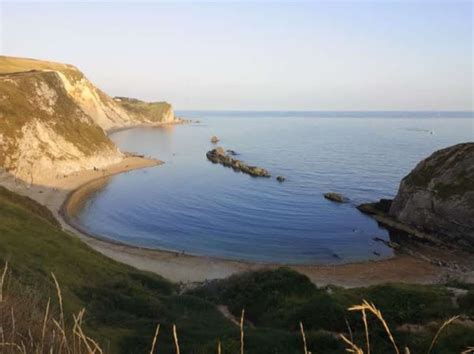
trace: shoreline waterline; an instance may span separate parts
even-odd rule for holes
[[[112,128],[108,129],[105,131],[107,135],[108,136],[113,135],[112,134],[127,130],[139,128],[157,128],[169,126],[175,126],[179,125],[190,124],[194,122],[191,120],[181,118],[177,118],[173,121],[169,122],[161,122],[152,124],[146,123],[140,124],[136,124],[128,126],[117,128]]]
[[[262,269],[274,269],[282,266],[286,266],[308,276],[311,281],[319,286],[331,284],[347,287],[366,286],[390,282],[420,283],[425,284],[442,282],[449,270],[444,270],[425,261],[406,254],[398,254],[391,258],[376,260],[369,260],[340,264],[302,264],[294,265],[282,263],[261,263],[250,261],[243,261],[206,256],[133,246],[99,235],[92,234],[73,221],[69,213],[86,201],[92,195],[86,190],[93,185],[102,183],[112,176],[134,170],[157,166],[164,162],[154,159],[148,159],[138,155],[126,154],[121,162],[107,166],[99,171],[85,170],[72,174],[54,182],[54,186],[26,185],[7,174],[0,174],[0,184],[13,191],[31,198],[48,207],[59,221],[63,229],[73,236],[78,238],[93,249],[113,260],[123,263],[141,270],[153,272],[177,283],[192,283],[224,278],[237,273]],[[146,126],[155,130],[165,125]],[[138,127],[132,126],[124,129],[133,129]],[[180,125],[189,121],[174,123]],[[109,136],[115,132],[108,132]]]
[[[64,229],[78,237],[89,246],[110,258],[142,270],[154,272],[174,282],[190,283],[216,279],[224,278],[236,273],[261,269],[273,269],[284,266],[288,267],[308,276],[317,285],[333,284],[348,287],[377,284],[388,282],[436,283],[441,280],[443,272],[438,268],[424,261],[408,255],[396,255],[390,258],[375,261],[371,260],[340,264],[305,264],[263,263],[190,254],[173,251],[135,246],[116,241],[104,236],[92,234],[74,221],[74,214],[83,203],[96,191],[98,186],[102,186],[111,176],[136,169],[161,165],[159,161],[135,157],[144,161],[136,166],[115,170],[110,173],[99,177],[91,178],[76,186],[63,196],[62,201],[55,211]]]
[[[354,206],[384,198],[394,198],[402,178],[421,160],[438,149],[466,139],[467,121],[442,119],[422,120],[359,118],[329,120],[295,114],[277,114],[260,119],[260,115],[251,113],[237,117],[204,113],[185,116],[203,123],[183,125],[179,127],[139,128],[113,134],[111,138],[121,149],[166,160],[166,167],[116,177],[81,210],[76,220],[88,230],[134,246],[162,249],[227,259],[286,264],[335,264],[392,258],[394,250],[387,241],[403,240],[403,236],[379,224],[372,218],[360,212]],[[211,163],[206,158],[206,152],[218,146],[233,150],[239,160],[252,165],[265,167],[273,176],[286,176],[285,184],[273,180],[255,179]],[[345,196],[351,203],[337,204],[322,198],[326,192],[336,192]],[[212,135],[220,138],[219,144],[211,144]]]

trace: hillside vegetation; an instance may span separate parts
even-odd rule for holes
[[[337,287],[318,288],[305,276],[288,269],[282,268],[276,271],[261,271],[232,276],[227,279],[213,281],[187,293],[206,299],[216,304],[226,305],[234,316],[238,316],[244,307],[246,317],[255,327],[262,328],[298,331],[299,320],[304,324],[309,350],[314,353],[342,352],[328,337],[318,338],[316,334],[322,334],[352,333],[355,343],[359,343],[362,348],[365,341],[364,326],[359,312],[350,312],[346,309],[365,300],[375,304],[381,311],[393,334],[398,346],[411,348],[411,353],[425,353],[441,324],[454,315],[463,314],[464,321],[455,322],[437,341],[433,353],[460,353],[474,343],[474,327],[468,318],[472,315],[474,286],[466,284],[456,284],[468,290],[454,302],[454,294],[445,286],[432,286],[401,284],[388,284],[361,288],[345,289]],[[374,353],[393,353],[393,347],[379,321],[369,317],[370,338]]]
[[[32,200],[15,194],[0,186],[0,262],[8,261],[11,272],[8,278],[8,286],[3,291],[13,297],[21,298],[26,294],[37,294],[35,310],[40,312],[37,316],[41,317],[48,298],[55,298],[55,289],[51,276],[51,271],[55,274],[62,289],[66,315],[76,313],[83,307],[87,309],[85,325],[86,331],[101,344],[102,348],[109,348],[112,353],[146,353],[156,325],[160,323],[162,327],[161,350],[165,353],[170,352],[172,345],[171,334],[171,325],[175,322],[183,336],[183,349],[204,347],[219,337],[234,336],[238,333],[227,320],[223,318],[213,305],[199,298],[187,296],[179,296],[177,286],[158,276],[139,271],[111,260],[97,253],[77,239],[63,232],[49,210]],[[70,316],[66,321],[73,322]]]

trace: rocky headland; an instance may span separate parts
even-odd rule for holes
[[[122,97],[114,97],[114,101],[122,108],[136,121],[151,124],[158,122],[163,123],[171,123],[177,120],[176,119],[172,105],[166,102],[147,102],[132,98]]]
[[[373,215],[379,222],[406,232],[417,237],[450,246],[456,245],[466,249],[474,250],[474,143],[463,143],[439,150],[419,163],[400,183],[399,191],[393,201],[389,200],[382,200],[376,203],[363,204],[358,207],[360,211]]]

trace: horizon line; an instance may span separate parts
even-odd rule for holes
[[[313,109],[212,109],[199,108],[195,109],[176,109],[176,111],[203,111],[210,112],[208,111],[217,112],[263,112],[261,113],[270,112],[310,112],[333,113],[368,113],[366,112],[373,113],[473,113],[474,115],[474,110],[468,110],[458,109],[454,110],[450,109],[442,110],[431,109],[411,110],[394,109],[390,110],[389,109],[377,110],[365,109],[367,110],[341,110],[331,109],[327,110]]]

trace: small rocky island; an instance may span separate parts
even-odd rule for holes
[[[345,197],[341,194],[333,192],[328,192],[323,195],[324,197],[325,198],[331,201],[338,203],[343,203],[347,201]]]
[[[212,162],[220,164],[226,167],[232,168],[236,171],[242,172],[250,175],[256,177],[271,177],[270,173],[266,169],[254,166],[250,166],[243,162],[230,156],[226,152],[222,147],[218,147],[211,150],[206,153],[207,158]]]
[[[415,235],[426,236],[439,242],[451,245],[456,244],[464,248],[474,249],[474,143],[462,143],[437,151],[417,165],[401,182],[399,190],[394,200],[383,200],[379,202],[360,205],[358,209],[363,212],[372,215],[380,222]]]

